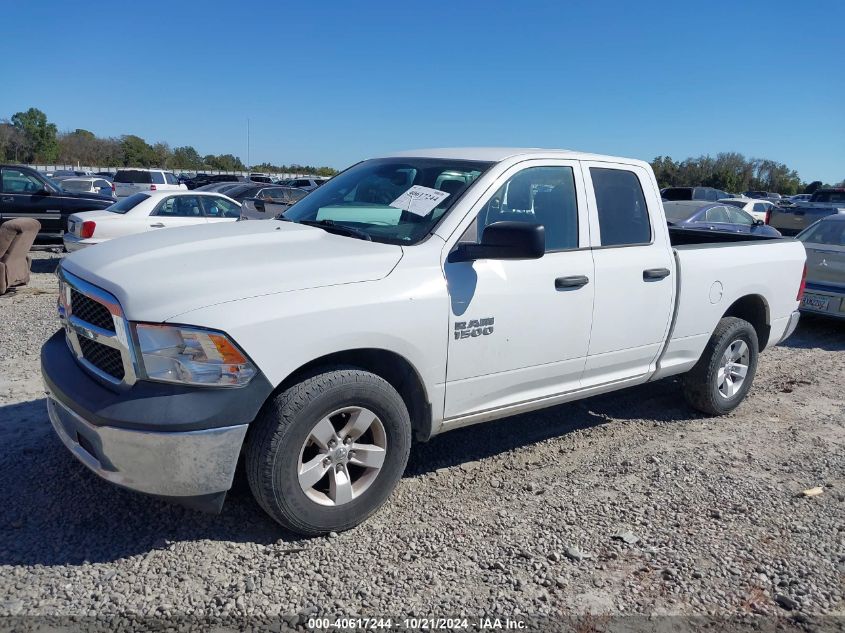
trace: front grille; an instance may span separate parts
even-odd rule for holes
[[[71,288],[71,311],[74,316],[81,320],[111,332],[115,332],[114,322],[111,314],[106,306]]]
[[[113,377],[118,380],[123,380],[125,373],[121,353],[119,350],[96,342],[81,336],[77,339],[84,359],[103,372]]]

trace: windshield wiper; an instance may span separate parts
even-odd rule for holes
[[[367,233],[358,229],[341,224],[337,224],[333,220],[325,219],[323,220],[300,220],[296,223],[322,228],[329,232],[335,232],[359,238],[368,241],[372,241],[372,237]]]

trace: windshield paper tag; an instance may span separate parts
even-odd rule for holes
[[[443,200],[450,195],[450,193],[439,190],[418,185],[414,185],[392,202],[389,206],[407,211],[416,215],[425,216],[430,212]]]

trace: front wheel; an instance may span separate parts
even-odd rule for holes
[[[728,413],[737,407],[748,393],[755,375],[758,361],[758,341],[756,332],[748,321],[734,317],[725,317],[719,322],[698,362],[683,378],[684,395],[691,406],[698,410],[711,415],[722,415]]]
[[[362,522],[384,503],[402,476],[410,452],[411,428],[408,411],[402,399],[389,383],[374,374],[353,368],[338,368],[324,371],[289,388],[270,401],[255,422],[247,443],[245,459],[248,480],[256,500],[269,515],[292,531],[309,536],[348,529]]]

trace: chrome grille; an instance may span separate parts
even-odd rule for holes
[[[95,376],[117,387],[127,387],[133,385],[136,379],[134,356],[128,322],[124,318],[121,306],[113,295],[94,286],[60,268],[59,272],[60,294],[58,310],[65,329],[67,343],[80,365]]]
[[[125,372],[122,359],[121,352],[116,349],[91,340],[86,338],[79,338],[79,344],[83,354],[83,358],[102,371],[120,380],[124,378]]]
[[[108,308],[104,305],[71,288],[71,299],[70,303],[74,314],[81,320],[94,325],[108,331],[114,332],[114,322]]]

